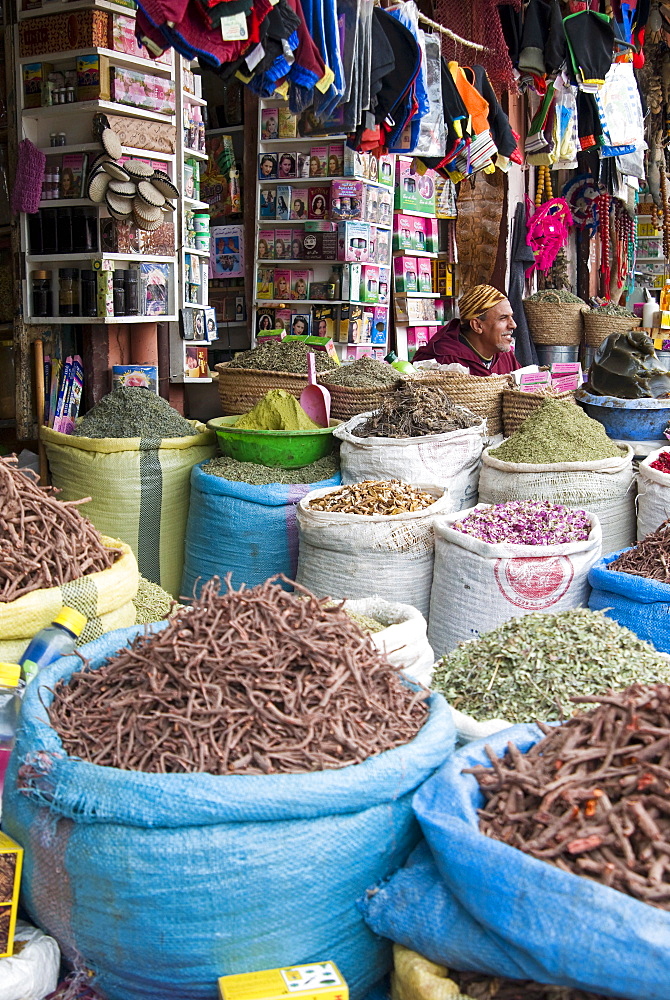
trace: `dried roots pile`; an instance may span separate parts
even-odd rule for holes
[[[576,703],[596,703],[596,709],[577,714],[560,727],[539,726],[547,735],[524,754],[511,742],[502,760],[486,747],[493,768],[479,766],[464,771],[475,775],[486,798],[486,808],[479,811],[481,832],[569,872],[582,875],[662,909],[670,909],[670,685],[633,685],[622,693],[572,698]]]
[[[608,565],[608,570],[617,571],[652,579],[666,583],[670,583],[670,518],[661,524],[658,529],[641,540],[632,548],[623,552],[618,558]]]
[[[383,399],[380,409],[374,412],[366,421],[355,428],[354,432],[357,437],[372,437],[405,438],[445,433],[478,425],[482,420],[463,407],[455,406],[444,389],[419,379],[405,380],[397,390]]]
[[[15,458],[0,459],[0,603],[13,601],[37,589],[61,586],[82,576],[109,568],[119,553],[105,548],[96,529],[78,512],[77,505],[85,501],[61,502],[17,469]]]
[[[178,613],[161,633],[138,637],[97,670],[86,669],[57,685],[49,714],[67,752],[91,763],[153,773],[206,772],[218,775],[302,772],[345,767],[412,740],[427,718],[428,690],[413,691],[403,683],[398,673],[345,612],[296,585],[295,594],[281,589],[275,577],[256,587],[236,591],[230,586],[221,594],[218,580],[208,581],[191,610]]]
[[[449,978],[458,985],[461,996],[472,1000],[606,1000],[602,994],[595,994],[572,987],[562,987],[554,985],[547,985],[525,980],[513,980],[476,972],[464,972],[449,970]]]

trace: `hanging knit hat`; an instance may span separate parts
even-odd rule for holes
[[[469,320],[480,316],[493,306],[505,299],[506,295],[491,285],[485,284],[480,284],[471,288],[460,297],[458,301],[459,315],[462,320]]]
[[[17,168],[11,199],[12,210],[16,213],[24,212],[33,214],[38,211],[42,193],[42,189],[45,173],[46,155],[39,150],[28,138],[20,142],[18,149]]]

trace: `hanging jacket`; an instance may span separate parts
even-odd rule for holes
[[[341,58],[338,25],[338,15],[335,0],[303,0],[302,9],[307,29],[320,52],[325,64],[333,73],[333,82],[322,97],[315,95],[315,111],[321,117],[326,117],[337,106],[344,91],[344,72]]]
[[[479,134],[489,128],[488,115],[489,107],[488,103],[469,79],[456,61],[450,61],[448,66],[457,88],[470,117],[473,134]]]
[[[568,15],[563,21],[564,29],[573,70],[575,74],[579,73],[582,83],[591,86],[601,86],[613,61],[614,41],[615,36],[611,19],[606,15],[590,10],[586,10],[575,14]]]
[[[560,8],[558,0],[530,0],[525,9],[518,64],[519,70],[541,76],[546,74],[553,75],[559,70],[566,57],[566,44]]]
[[[395,18],[408,29],[417,45],[418,63],[414,68],[411,92],[407,97],[404,108],[405,114],[404,122],[396,115],[396,126],[389,131],[387,138],[387,147],[390,152],[411,152],[414,148],[418,139],[421,118],[430,112],[430,105],[422,72],[420,47],[415,33],[416,25],[404,6],[393,8],[389,13],[391,17]],[[409,139],[401,144],[401,137],[406,125],[410,125]]]
[[[374,115],[376,121],[383,124],[387,140],[390,135],[400,134],[408,118],[414,99],[413,88],[419,69],[421,56],[418,42],[412,33],[400,20],[381,8],[375,8],[373,17],[377,19],[393,52],[394,66],[392,71],[383,76],[377,98],[377,102]]]
[[[485,69],[482,65],[475,64],[472,68],[474,75],[476,88],[488,103],[488,121],[492,136],[499,153],[505,157],[510,157],[516,148],[517,141],[514,135],[507,116],[498,101]]]

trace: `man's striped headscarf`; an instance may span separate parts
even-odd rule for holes
[[[491,285],[485,284],[479,284],[470,289],[461,296],[458,301],[459,312],[461,320],[470,320],[481,315],[494,305],[505,299],[506,295]]]

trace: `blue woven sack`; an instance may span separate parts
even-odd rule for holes
[[[232,571],[232,585],[237,588],[243,583],[253,586],[280,572],[295,580],[298,555],[298,533],[296,521],[296,504],[314,489],[336,486],[342,482],[339,472],[331,478],[314,484],[281,485],[273,484],[261,486],[231,481],[203,472],[201,464],[193,467],[191,478],[191,494],[185,544],[185,558],[181,594],[190,600],[204,582],[216,575],[222,578]]]
[[[602,558],[589,572],[589,582],[592,588],[589,604],[589,609],[605,611],[608,616],[634,632],[641,639],[651,643],[660,652],[670,652],[670,585],[655,580],[607,569],[608,565],[616,559],[625,549]]]
[[[329,959],[336,962],[350,985],[352,1000],[359,1000],[390,969],[390,947],[366,927],[356,901],[368,885],[393,873],[406,859],[421,835],[410,805],[413,791],[452,754],[455,735],[449,707],[440,695],[432,695],[428,720],[413,742],[343,769],[301,774],[256,775],[154,774],[98,766],[67,757],[45,714],[56,683],[82,668],[80,659],[71,656],[46,669],[26,691],[3,799],[3,828],[26,849],[21,898],[33,921],[57,939],[67,957],[89,966],[107,1000],[216,1000],[217,976]],[[115,631],[81,649],[95,669],[141,630],[134,628]]]
[[[370,928],[448,967],[571,987],[634,1000],[667,1000],[670,996],[670,914],[584,877],[569,873],[480,833],[477,811],[485,802],[474,775],[462,775],[462,769],[478,764],[491,765],[483,749],[488,743],[500,757],[511,740],[524,752],[543,737],[535,725],[514,726],[460,750],[415,795],[413,804],[427,841],[415,850],[407,865],[362,903]]]

